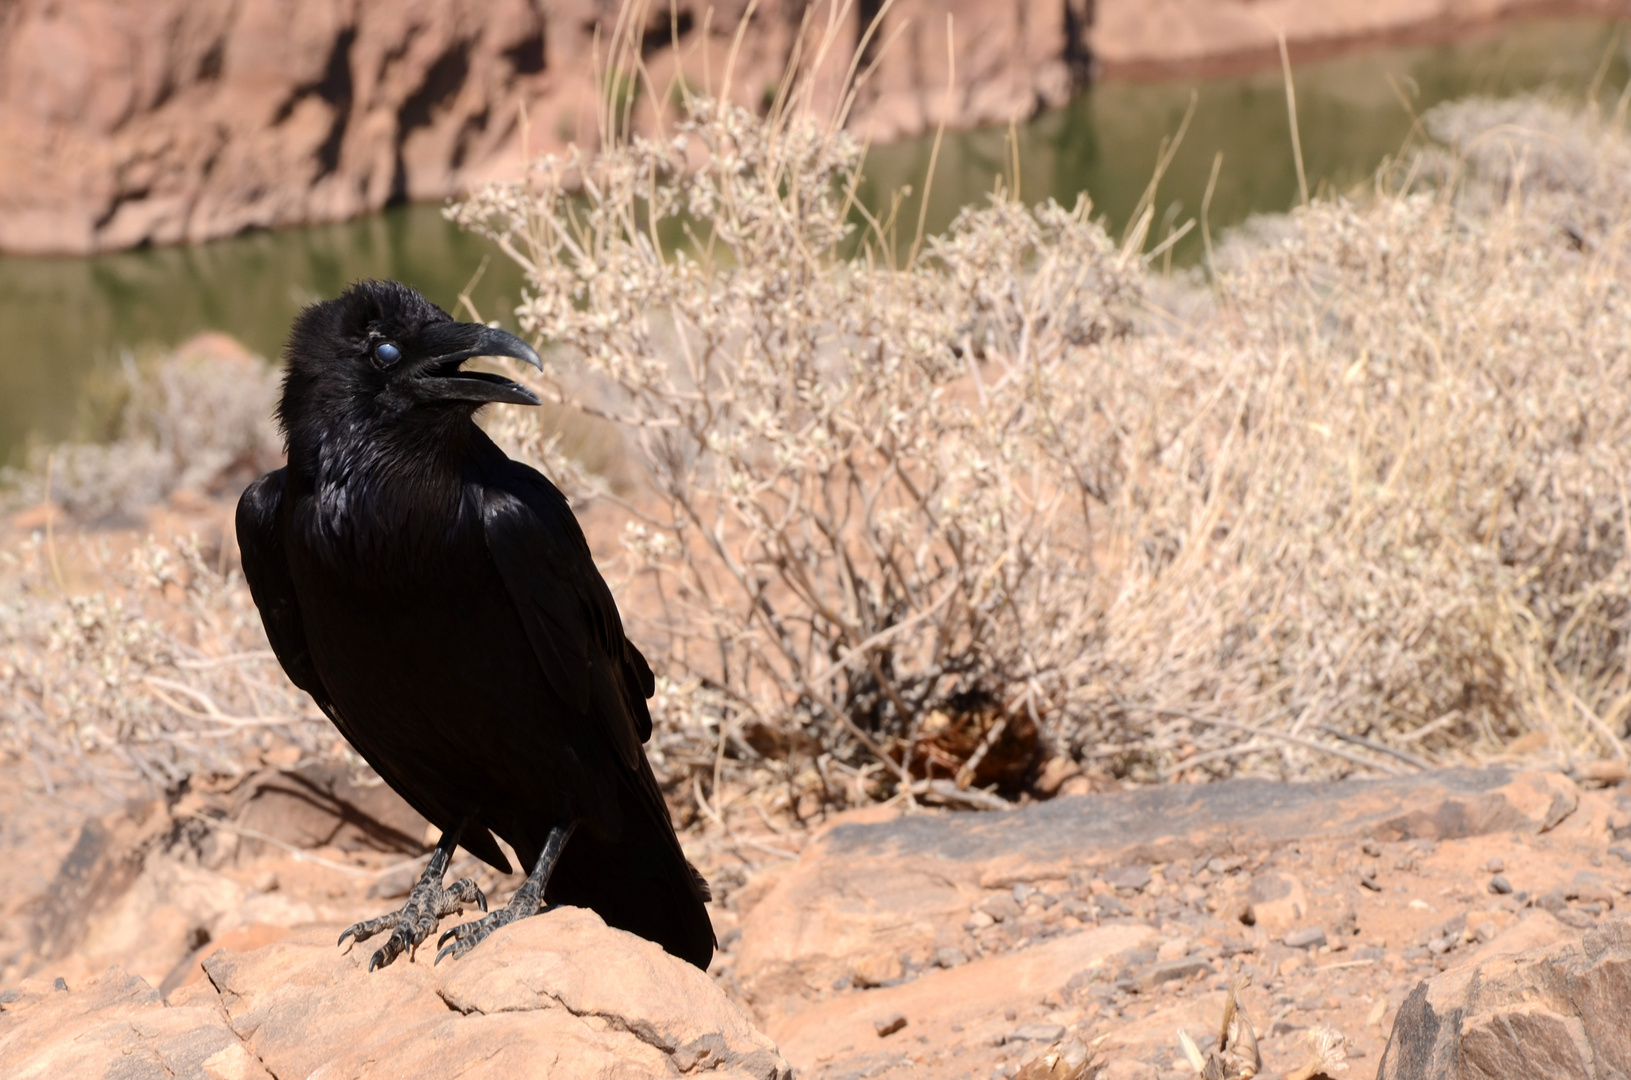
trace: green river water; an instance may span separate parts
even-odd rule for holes
[[[0,257],[0,463],[17,460],[30,439],[56,440],[73,435],[87,380],[117,364],[121,352],[172,345],[206,328],[228,331],[265,356],[276,356],[290,319],[301,306],[362,277],[392,277],[411,283],[449,309],[490,248],[444,221],[437,206],[410,206],[348,223],[250,234],[192,247],[152,249],[85,258]],[[1214,234],[1256,213],[1284,211],[1296,202],[1298,190],[1281,75],[1277,69],[1236,76],[1100,84],[1018,129],[1019,190],[1028,202],[1052,196],[1069,205],[1084,189],[1117,234],[1148,184],[1162,138],[1177,129],[1194,94],[1196,114],[1158,193],[1156,233],[1197,214],[1216,152],[1224,156],[1209,215]],[[1418,113],[1442,101],[1472,94],[1509,95],[1541,88],[1581,100],[1596,80],[1601,97],[1613,97],[1627,81],[1626,46],[1613,24],[1588,20],[1545,20],[1502,25],[1456,43],[1379,49],[1295,67],[1302,151],[1311,188],[1343,189],[1364,181],[1408,139],[1413,124],[1394,87]],[[930,233],[944,229],[961,206],[983,198],[997,176],[1013,172],[1006,129],[946,134],[925,220]],[[905,185],[921,192],[932,140],[924,138],[871,150],[860,195],[874,209],[884,208]],[[473,296],[484,317],[510,320],[521,289],[520,274],[496,252]],[[908,238],[918,218],[917,195],[904,199],[898,214]],[[1173,250],[1178,263],[1193,260],[1199,245],[1198,231]]]

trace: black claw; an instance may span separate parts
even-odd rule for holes
[[[474,902],[487,912],[486,897],[474,880],[467,877],[444,889],[431,871],[440,872],[434,861],[426,876],[416,886],[401,909],[383,916],[353,924],[340,935],[336,947],[344,945],[348,954],[354,945],[389,929],[391,933],[385,943],[373,956],[367,968],[370,972],[389,965],[405,952],[414,960],[418,948],[443,916],[464,911],[464,905]],[[445,935],[436,944],[443,945],[449,935]]]
[[[456,938],[460,937],[459,930],[466,924],[461,924],[445,932],[439,937],[436,943],[439,948],[445,944],[451,938]],[[438,957],[438,963],[440,958],[440,953]]]

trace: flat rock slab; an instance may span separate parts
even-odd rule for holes
[[[1233,780],[1213,784],[1150,786],[1127,792],[1060,798],[999,815],[904,815],[890,822],[836,826],[823,836],[823,845],[832,855],[922,855],[992,867],[988,874],[999,885],[1060,875],[1060,866],[1096,866],[1115,856],[1129,866],[1296,840],[1350,835],[1388,841],[1422,838],[1442,840],[1506,831],[1539,832],[1551,827],[1573,810],[1578,798],[1571,782],[1557,774],[1492,768],[1443,770],[1384,780],[1351,780],[1309,783]]]
[[[1593,1080],[1631,1075],[1631,1028],[1626,1019],[1631,1000],[1631,922],[1616,919],[1588,931],[1583,939],[1493,958],[1422,981],[1400,1008],[1378,1074],[1378,1080],[1477,1080],[1543,1076],[1551,1080]]]
[[[1034,1038],[1038,1033],[1005,1018],[1007,1010],[1026,1007],[1079,973],[1094,972],[1121,955],[1149,946],[1157,934],[1152,927],[1129,924],[1103,927],[1056,939],[1016,955],[985,958],[952,969],[935,971],[903,984],[816,1004],[781,1025],[777,1034],[790,1060],[802,1063],[830,1060],[832,1070],[841,1074],[853,1058],[857,1068],[870,1055],[922,1039],[935,1046],[954,1042],[966,1030],[982,1041]],[[907,1022],[898,1028],[908,1037],[890,1041],[877,1022],[899,1016]],[[1060,1025],[1045,1025],[1059,1030],[1048,1043],[1065,1034]]]
[[[208,977],[164,1003],[149,985],[116,969],[76,993],[41,982],[25,984],[0,1010],[0,1072],[9,1077],[99,1077],[231,1080],[322,1075],[325,1079],[487,1077],[653,1077],[706,1069],[711,1076],[779,1080],[791,1074],[773,1044],[699,971],[642,939],[607,927],[593,912],[564,907],[503,929],[462,960],[432,966],[430,950],[369,975],[370,948],[344,953],[333,945],[339,928],[306,929],[251,953],[216,952],[203,962]]]
[[[1292,841],[1321,839],[1448,840],[1502,832],[1539,833],[1554,827],[1578,806],[1578,790],[1562,775],[1495,769],[1442,771],[1388,780],[1297,784],[1244,780],[1205,785],[1153,787],[1115,794],[1061,798],[1001,814],[920,814],[834,825],[810,845],[745,916],[740,947],[741,985],[752,1001],[770,1013],[793,1012],[814,988],[869,970],[892,970],[892,959],[911,949],[956,947],[968,910],[994,890],[1086,872],[1132,889],[1149,880],[1147,864],[1254,852]]]
[[[153,986],[115,966],[81,987],[68,987],[59,980],[30,980],[0,995],[0,1074],[11,1080],[57,1080],[110,1077],[124,1080],[274,1080],[233,1031],[223,1013],[209,1001],[167,1008]]]

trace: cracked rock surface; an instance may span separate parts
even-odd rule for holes
[[[60,989],[48,980],[29,980],[0,1002],[0,1060],[8,1077],[174,1077],[180,1080],[254,1080],[322,1075],[328,1080],[371,1077],[651,1077],[706,1072],[712,1077],[775,1080],[791,1075],[775,1047],[705,975],[646,941],[609,927],[590,911],[564,907],[504,928],[462,961],[433,966],[428,954],[369,975],[366,951],[334,948],[335,927],[312,927],[250,952],[217,951],[203,961],[207,977],[171,995],[167,1004],[147,982],[116,967],[79,987]]]

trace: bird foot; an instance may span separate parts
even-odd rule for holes
[[[531,905],[532,910],[528,910],[526,905],[519,906],[513,903],[485,915],[481,918],[454,926],[437,940],[437,945],[441,946],[434,963],[439,964],[444,957],[462,958],[495,931],[511,923],[550,908],[539,909],[534,901]],[[453,944],[445,944],[451,939]]]
[[[382,916],[354,924],[341,934],[337,944],[345,944],[347,937],[358,943],[386,930],[392,930],[391,935],[372,957],[368,968],[370,972],[388,965],[406,950],[411,954],[433,932],[442,917],[462,913],[467,903],[474,903],[485,913],[487,909],[486,897],[471,878],[463,878],[444,888],[439,879],[440,873],[433,875],[429,866],[426,873],[413,888],[401,909]]]

